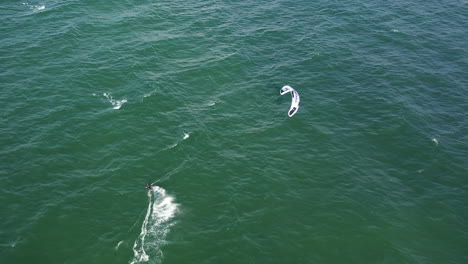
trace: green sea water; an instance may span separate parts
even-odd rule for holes
[[[41,263],[175,263],[219,264],[240,263],[284,264],[295,263],[468,263],[468,91],[468,1],[432,1],[331,1],[282,0],[260,1],[177,0],[101,1],[71,0],[18,1],[6,0],[0,4],[0,264]],[[298,113],[289,119],[290,96],[278,94],[283,85],[291,85],[302,96]],[[148,182],[156,182],[152,192],[143,188]]]

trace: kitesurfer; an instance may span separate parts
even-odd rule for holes
[[[153,184],[147,183],[149,184],[145,184],[147,185],[145,186],[148,190],[152,191],[153,190],[152,185]]]

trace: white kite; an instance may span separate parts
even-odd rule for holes
[[[280,94],[283,95],[289,92],[291,93],[292,99],[290,108],[288,112],[288,116],[291,117],[298,111],[299,107],[300,97],[296,90],[291,87],[287,85],[285,86],[283,86],[280,91]]]

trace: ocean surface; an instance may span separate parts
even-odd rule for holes
[[[0,6],[0,263],[88,264],[93,263],[208,264],[373,263],[468,263],[468,0],[420,1],[247,0],[243,1],[200,0],[122,1],[51,0],[35,1],[4,0]],[[278,94],[283,85],[295,87],[301,98],[299,111],[291,118],[287,116],[292,96]],[[152,190],[145,189],[146,183],[155,183]]]

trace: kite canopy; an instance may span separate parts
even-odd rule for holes
[[[291,117],[298,111],[299,107],[300,97],[296,90],[291,87],[287,85],[285,86],[283,86],[280,91],[280,94],[283,95],[289,92],[291,93],[292,99],[290,108],[288,112],[288,116]]]

